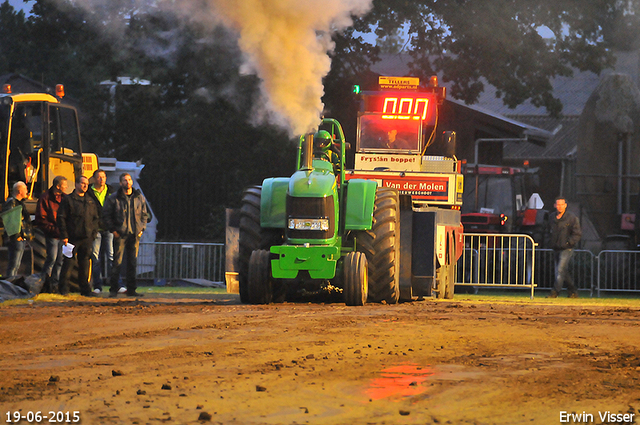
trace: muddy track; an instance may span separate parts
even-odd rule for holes
[[[626,413],[633,423],[640,423],[635,412],[640,408],[640,308],[618,308],[536,303],[509,304],[449,301],[431,301],[352,308],[340,304],[290,303],[254,306],[240,304],[236,296],[224,295],[180,298],[155,295],[145,297],[144,301],[98,299],[94,301],[40,303],[0,308],[0,414],[5,422],[9,411],[78,411],[84,424],[218,423],[223,424],[432,424],[559,424],[562,412],[589,413],[600,423],[598,412]]]

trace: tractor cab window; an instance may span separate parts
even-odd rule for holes
[[[13,114],[11,129],[11,139],[10,146],[14,151],[18,150],[24,155],[31,154],[42,146],[43,127],[42,108],[42,103],[26,103],[16,105]]]
[[[29,183],[33,178],[33,165],[36,161],[34,160],[42,144],[43,127],[41,103],[25,103],[16,105],[11,118],[9,148],[9,157],[8,180],[11,183],[19,180]]]
[[[524,210],[527,206],[526,204],[529,198],[527,193],[525,189],[524,179],[522,175],[516,175],[513,179],[514,192],[515,200],[516,204],[515,205],[517,210],[520,211]]]
[[[49,113],[50,125],[50,140],[51,152],[71,155],[80,153],[80,140],[77,123],[76,113],[74,109],[50,105]]]
[[[412,119],[401,119],[397,116],[389,116],[382,114],[365,114],[359,117],[358,126],[358,152],[375,152],[384,153],[388,152],[401,153],[419,153],[421,145],[421,121]]]
[[[0,141],[2,141],[3,151],[6,147],[6,137],[8,126],[10,110],[10,107],[7,105],[0,104]]]
[[[510,176],[494,175],[481,175],[477,176],[477,191],[476,188],[476,176],[467,175],[464,180],[464,185],[462,213],[473,213],[504,214],[511,217],[513,213],[512,209],[514,196]]]

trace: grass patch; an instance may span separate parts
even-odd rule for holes
[[[567,298],[567,294],[564,290],[560,297],[556,298],[545,298],[551,291],[543,289],[535,291],[533,301],[530,297],[531,293],[529,289],[507,291],[501,290],[480,289],[479,294],[461,294],[455,293],[454,301],[465,301],[495,303],[521,303],[538,304],[561,305],[605,306],[640,307],[640,293],[602,293],[601,297],[590,297],[589,292],[579,292],[580,298],[575,299]]]
[[[143,286],[139,286],[136,291],[143,293],[166,294],[226,294],[227,292],[226,288],[217,288],[186,286],[155,286],[151,287]]]

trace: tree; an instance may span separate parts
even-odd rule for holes
[[[19,73],[24,72],[23,63],[20,59],[26,55],[28,51],[28,43],[25,43],[28,30],[25,15],[22,11],[16,12],[7,0],[0,5],[0,40],[3,40],[0,44],[0,75],[11,72]]]
[[[399,28],[408,23],[410,36],[409,51],[411,58],[410,68],[414,75],[424,78],[440,73],[444,82],[451,82],[451,95],[468,103],[474,103],[484,88],[483,79],[496,87],[505,104],[512,107],[530,99],[535,106],[543,106],[553,115],[559,115],[562,105],[552,94],[550,79],[556,76],[571,76],[572,68],[598,73],[613,63],[612,48],[629,47],[634,44],[623,41],[628,38],[637,40],[638,30],[636,25],[640,10],[638,0],[604,0],[593,2],[578,0],[420,0],[408,2],[403,0],[374,0],[371,12],[355,20],[354,27],[365,33],[374,31],[379,38],[396,34]],[[342,50],[336,51],[334,65],[343,69],[352,56],[352,46],[361,45],[360,41],[353,39],[348,43],[339,46]],[[555,35],[547,41],[537,32],[544,25]],[[331,106],[338,100],[328,96],[324,101]],[[357,78],[358,74],[350,74],[348,78]]]

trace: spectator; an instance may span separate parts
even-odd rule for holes
[[[116,193],[108,197],[105,203],[103,211],[103,220],[107,229],[113,233],[114,239],[114,256],[110,281],[110,297],[117,297],[121,265],[125,254],[127,263],[126,272],[126,296],[143,296],[136,292],[137,287],[136,278],[137,258],[140,238],[146,227],[149,216],[146,201],[141,192],[133,189],[133,182],[130,174],[124,172],[120,177],[120,187]]]
[[[114,193],[114,189],[106,184],[107,178],[105,171],[101,169],[97,169],[93,174],[93,181],[87,193],[96,203],[100,217],[99,230],[93,244],[91,259],[92,261],[92,275],[93,289],[94,293],[101,293],[103,287],[104,279],[109,276],[113,259],[113,234],[107,230],[102,219],[102,213],[104,204],[107,197]],[[124,292],[124,288],[120,288],[120,292]],[[105,272],[104,276],[101,272]]]
[[[573,250],[580,240],[581,236],[581,230],[579,220],[575,215],[567,211],[567,205],[566,200],[562,197],[558,197],[554,205],[557,211],[555,215],[550,219],[550,228],[551,232],[550,239],[551,247],[554,251],[556,278],[555,286],[549,296],[551,298],[556,298],[562,290],[564,282],[567,284],[568,294],[569,298],[578,298],[578,294],[569,269],[569,263],[573,254]]]
[[[57,293],[61,269],[63,263],[62,248],[62,244],[60,240],[60,231],[57,224],[57,215],[60,204],[66,196],[65,193],[68,187],[68,181],[66,177],[62,176],[58,176],[54,178],[52,186],[40,196],[37,205],[35,215],[35,225],[43,231],[46,241],[46,257],[41,274],[46,277],[50,293]]]
[[[60,285],[60,293],[66,296],[69,292],[69,276],[73,266],[78,262],[78,279],[81,295],[90,297],[96,295],[92,292],[89,281],[90,257],[92,253],[93,242],[98,231],[99,223],[98,207],[93,199],[85,194],[89,185],[87,177],[81,176],[76,179],[75,191],[70,195],[64,198],[58,211],[57,223],[60,230],[60,237],[64,245],[70,243],[74,245],[72,258],[64,258],[61,274]]]
[[[9,219],[6,215],[4,216],[5,226],[5,234],[7,234],[9,240],[8,245],[8,262],[7,277],[16,276],[20,267],[25,247],[26,242],[31,239],[32,235],[31,220],[23,201],[28,197],[28,192],[26,184],[22,181],[18,181],[13,185],[12,192],[13,196],[8,199],[3,205],[2,209],[3,213],[14,208],[21,207],[20,227],[17,233],[8,235],[7,226]]]

